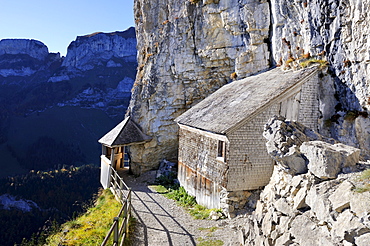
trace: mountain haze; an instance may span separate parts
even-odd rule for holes
[[[58,165],[75,165],[99,162],[100,148],[96,140],[122,119],[130,100],[131,88],[135,78],[137,65],[136,58],[136,40],[134,27],[122,32],[106,33],[99,33],[78,37],[69,45],[66,57],[61,57],[59,53],[49,53],[47,48],[41,41],[20,39],[6,39],[0,41],[0,153],[3,158],[1,164],[3,171],[2,176],[25,172],[29,169],[45,169]]]

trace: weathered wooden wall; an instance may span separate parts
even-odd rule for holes
[[[184,126],[180,126],[179,135],[179,155],[178,178],[182,186],[192,195],[196,196],[197,202],[208,207],[220,208],[220,192],[222,187],[226,185],[226,176],[227,166],[225,162],[221,161],[217,158],[217,145],[219,140],[225,141],[227,146],[228,144],[225,136],[202,131]]]

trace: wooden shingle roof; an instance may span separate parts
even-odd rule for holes
[[[314,66],[298,71],[283,71],[279,68],[277,68],[233,82],[222,87],[212,94],[191,108],[181,115],[175,120],[177,123],[216,133],[225,134],[233,129],[242,122],[252,116],[262,108],[276,102],[280,98],[289,93],[290,90],[301,84],[316,73],[318,67]]]
[[[132,117],[127,117],[110,131],[100,139],[98,141],[99,143],[112,147],[117,146],[128,145],[138,143],[142,143],[151,140],[151,137],[148,136],[141,131],[139,127],[131,118]]]

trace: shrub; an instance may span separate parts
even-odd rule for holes
[[[300,66],[303,68],[307,67],[312,64],[320,64],[320,68],[323,68],[327,66],[328,64],[329,63],[325,60],[318,59],[312,58],[310,59],[305,60],[301,62],[300,61]]]
[[[159,177],[155,179],[155,184],[164,186],[165,187],[168,189],[178,189],[179,185],[177,181],[177,175],[175,172],[171,172],[166,175],[162,175]]]
[[[165,194],[165,196],[176,201],[179,204],[182,206],[187,207],[195,206],[197,204],[196,201],[195,197],[189,195],[183,187],[179,187],[178,189],[170,189],[169,192]]]
[[[236,80],[237,78],[238,77],[236,72],[232,72],[234,73],[231,73],[230,77],[232,80]]]
[[[360,187],[356,187],[355,191],[359,193],[364,193],[362,192],[370,191],[370,169],[365,169],[361,174],[359,178],[359,181],[363,181],[361,182],[366,183],[364,185]]]

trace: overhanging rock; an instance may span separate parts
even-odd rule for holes
[[[338,173],[350,171],[359,161],[360,153],[359,149],[339,143],[334,139],[325,137],[298,122],[290,121],[286,121],[284,117],[278,116],[274,116],[266,125],[263,135],[268,141],[266,144],[268,152],[275,161],[289,173],[293,175],[305,173],[309,171],[317,177],[321,179],[332,179],[337,177]]]

